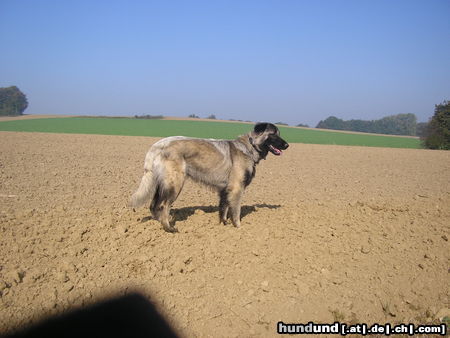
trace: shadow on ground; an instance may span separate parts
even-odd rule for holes
[[[44,337],[49,338],[70,337],[134,337],[138,338],[151,337],[165,337],[176,338],[178,335],[161,313],[157,307],[144,296],[138,293],[134,293],[127,295],[118,297],[114,297],[83,308],[75,308],[63,314],[53,316],[43,320],[39,323],[30,326],[18,328],[10,335],[4,337],[7,338],[37,338]]]
[[[175,223],[179,221],[183,221],[187,220],[190,216],[194,215],[196,211],[200,210],[206,213],[219,213],[219,207],[210,205],[211,206],[199,206],[185,207],[171,210],[171,214],[172,218],[171,223]],[[246,205],[241,207],[241,219],[254,212],[258,209],[264,208],[271,209],[277,209],[281,207],[281,205],[272,205],[263,203],[265,204]],[[153,217],[149,215],[141,219],[141,222],[146,222],[153,219]]]

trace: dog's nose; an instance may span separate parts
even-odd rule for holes
[[[284,147],[285,145],[285,149],[286,149],[290,146],[289,145],[288,143],[285,143]]]

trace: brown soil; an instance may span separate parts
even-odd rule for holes
[[[410,322],[421,323],[435,321],[438,311],[449,307],[450,211],[450,152],[417,150],[292,144],[282,157],[270,156],[257,167],[257,176],[244,194],[242,228],[218,225],[217,196],[213,192],[192,183],[187,184],[173,208],[179,234],[165,233],[158,222],[151,220],[147,209],[129,210],[125,205],[141,179],[145,153],[156,138],[0,132],[0,332],[6,332],[44,317],[89,304],[106,297],[138,290],[153,300],[178,331],[185,336],[275,336],[277,322],[332,322],[337,319],[346,322]]]

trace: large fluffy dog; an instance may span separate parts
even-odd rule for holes
[[[249,185],[255,175],[255,168],[261,159],[265,159],[269,151],[278,156],[289,146],[279,135],[279,130],[275,125],[268,123],[257,123],[253,131],[234,140],[199,139],[180,136],[169,137],[160,140],[151,147],[146,156],[144,166],[144,175],[138,188],[131,198],[130,207],[138,207],[151,200],[150,209],[154,218],[160,221],[164,229],[169,232],[177,232],[175,226],[169,224],[169,215],[170,207],[177,198],[183,186],[186,177],[217,189],[220,198],[219,211],[220,222],[226,224],[229,212],[233,223],[236,227],[240,227],[241,198],[245,187]]]

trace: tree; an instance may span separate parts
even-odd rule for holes
[[[450,150],[450,101],[444,101],[444,102],[435,106],[435,112],[433,116],[430,120],[427,127],[425,132],[425,136],[423,139],[423,143],[425,147],[431,149],[435,149]]]
[[[300,127],[310,128],[309,127],[309,125],[307,124],[300,123],[295,126]]]
[[[388,116],[378,120],[372,121],[373,125],[371,126],[372,130],[371,132],[378,133],[398,135],[405,135],[416,136],[417,119],[414,114],[408,113],[410,114],[400,114]]]
[[[212,114],[208,116],[207,119],[216,119],[216,116],[213,114]]]
[[[321,120],[316,127],[316,128],[329,129],[339,130],[343,130],[346,128],[345,123],[345,121],[334,116],[331,116],[324,120]]]
[[[418,122],[416,128],[416,135],[422,138],[424,138],[426,136],[426,132],[428,127],[428,123],[426,122]]]
[[[22,115],[28,105],[28,102],[25,95],[15,86],[0,88],[0,115]]]
[[[195,114],[191,114],[187,117],[192,118],[198,118],[200,117]]]

